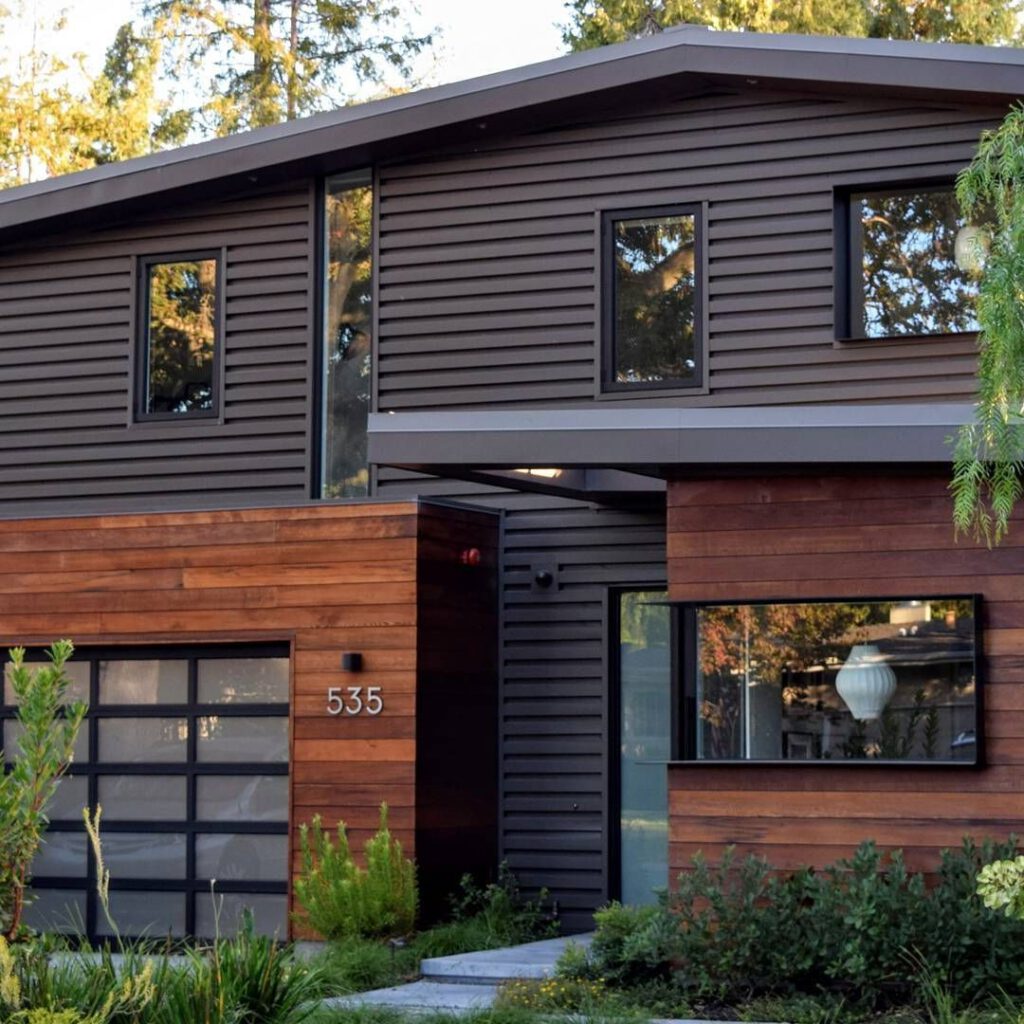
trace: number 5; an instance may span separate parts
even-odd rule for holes
[[[327,710],[328,714],[336,716],[342,713],[345,709],[340,687],[330,687],[327,692]]]
[[[369,715],[376,715],[380,713],[383,708],[383,701],[380,695],[381,686],[369,686],[366,691],[367,696],[366,703],[366,710]]]

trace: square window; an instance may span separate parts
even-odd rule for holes
[[[190,256],[145,259],[140,264],[140,313],[136,418],[165,420],[217,417],[218,411],[219,364],[221,359],[220,318],[220,259],[214,252]]]
[[[606,213],[602,217],[603,308],[603,390],[611,391],[690,387],[700,385],[701,340],[701,221],[697,207],[686,207]]]
[[[847,224],[848,281],[839,290],[849,293],[845,308],[837,310],[837,326],[840,337],[863,338],[887,338],[953,335],[978,331],[975,308],[986,236],[984,228],[969,224],[961,213],[952,186],[923,186],[919,187],[853,192],[846,197],[839,221]]]

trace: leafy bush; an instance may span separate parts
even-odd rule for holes
[[[597,979],[578,979],[555,977],[543,980],[520,979],[508,982],[502,986],[499,995],[499,1005],[543,1012],[562,1011],[591,1013],[599,1009],[604,1010],[609,997],[605,984]]]
[[[300,828],[302,871],[294,886],[295,894],[305,911],[304,921],[326,939],[339,939],[353,936],[386,938],[408,934],[413,929],[418,909],[418,894],[415,867],[403,854],[401,844],[390,835],[387,806],[382,804],[378,831],[365,845],[365,870],[356,864],[349,846],[345,824],[339,821],[336,841],[323,829],[320,817],[314,817],[311,828],[305,825]]]
[[[350,937],[330,943],[317,962],[328,982],[330,994],[340,995],[393,986],[414,979],[418,972],[420,956],[412,946],[400,947],[357,937]]]
[[[86,712],[86,705],[78,701],[63,707],[69,682],[63,668],[73,652],[73,644],[66,639],[52,645],[48,652],[49,663],[32,671],[24,664],[24,648],[12,648],[7,677],[18,705],[17,718],[21,727],[20,748],[9,772],[0,773],[0,928],[9,939],[16,937],[20,929],[31,863],[37,852],[48,821],[46,810],[58,783],[72,761],[75,740]]]
[[[673,983],[685,997],[735,1003],[756,997],[830,993],[852,1005],[875,1008],[905,1004],[933,989],[937,977],[961,1006],[1001,990],[1014,995],[1024,994],[1024,922],[995,912],[973,896],[983,866],[1013,848],[965,842],[960,850],[943,852],[936,885],[928,887],[922,874],[908,871],[900,851],[884,857],[870,841],[825,871],[774,872],[764,860],[750,857],[737,864],[729,853],[716,868],[699,857],[657,906],[635,908],[613,904],[596,913],[597,933],[585,963],[564,963],[561,969],[566,975],[603,977],[617,987],[632,987],[656,980]]]
[[[452,920],[421,933],[414,942],[417,952],[424,958],[452,955],[468,951],[498,948],[557,936],[557,923],[544,909],[549,894],[543,889],[535,900],[524,899],[513,875],[503,863],[499,870],[498,880],[482,887],[476,884],[469,874],[462,877],[459,892],[451,897]]]

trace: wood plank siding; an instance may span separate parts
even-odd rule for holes
[[[492,869],[495,862],[495,742],[493,718],[496,631],[495,576],[497,517],[488,513],[408,501],[229,511],[1,521],[0,533],[0,644],[31,644],[69,636],[81,647],[123,644],[170,645],[285,640],[291,648],[291,849],[297,867],[298,826],[320,813],[328,827],[344,819],[357,852],[376,827],[380,802],[390,804],[392,830],[410,853],[417,854],[426,887],[436,880],[443,895],[453,883],[453,869],[441,857],[436,836],[454,824],[463,826],[458,871]],[[461,753],[447,736],[424,731],[417,715],[422,701],[436,696],[438,675],[448,672],[447,697],[461,727],[478,735]],[[326,714],[327,688],[354,682],[380,686],[385,706],[378,716],[333,717]],[[438,741],[461,771],[465,803],[439,808],[433,767]],[[434,606],[449,611],[463,592],[476,603],[473,613],[438,621]],[[341,672],[341,654],[350,650],[363,654],[363,671],[356,677]],[[464,567],[458,558],[464,547],[476,547],[482,554],[480,566]],[[424,616],[438,645],[428,657],[420,633]]]
[[[596,109],[587,124],[540,128],[534,133],[383,167],[379,172],[380,213],[378,399],[380,410],[586,404],[593,400],[595,375],[597,210],[706,202],[708,227],[709,394],[682,397],[632,396],[645,404],[725,405],[962,399],[972,391],[973,341],[967,337],[835,346],[833,334],[833,188],[951,177],[971,158],[980,131],[1001,119],[1003,110],[924,104],[918,100],[752,92],[684,99],[644,112]]]
[[[669,580],[672,599],[696,601],[891,596],[975,592],[982,596],[980,682],[983,699],[986,766],[982,769],[879,768],[852,766],[674,766],[669,770],[671,874],[681,871],[699,849],[713,859],[729,844],[763,855],[779,867],[828,863],[848,854],[859,841],[872,838],[885,848],[902,847],[915,868],[935,867],[939,848],[959,845],[963,836],[1004,838],[1020,831],[1024,791],[1024,535],[1018,522],[1006,545],[995,551],[952,535],[947,477],[794,477],[670,483],[668,503]]]
[[[309,496],[310,398],[313,293],[311,191],[305,182],[288,188],[139,214],[118,224],[47,239],[0,253],[0,464],[6,483],[0,494],[0,514],[226,506],[304,500]],[[144,256],[224,249],[224,423],[129,423],[132,386],[130,372],[136,303],[133,259]]]

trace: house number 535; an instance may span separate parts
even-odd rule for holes
[[[372,716],[380,713],[384,705],[379,686],[350,686],[348,687],[330,687],[327,691],[327,711],[331,716],[368,714]]]

